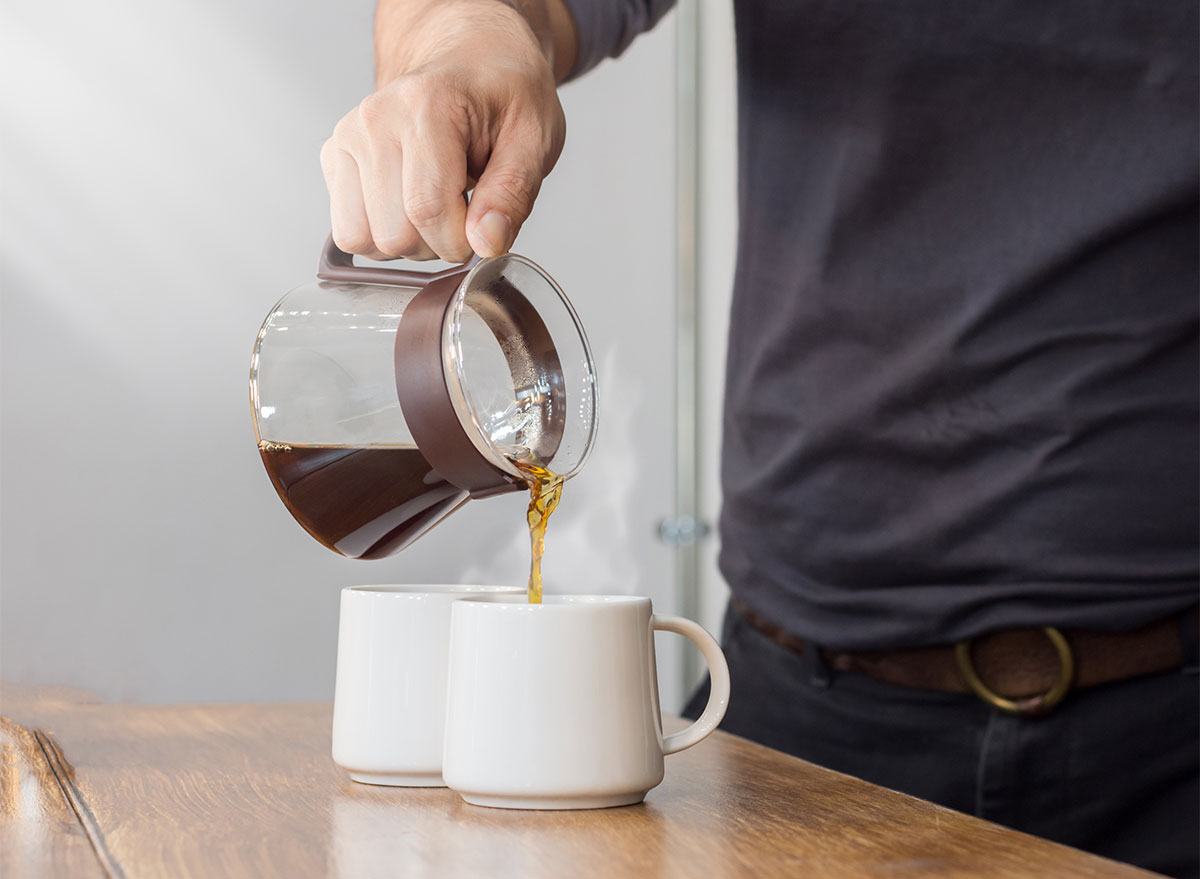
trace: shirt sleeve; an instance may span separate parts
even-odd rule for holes
[[[674,0],[566,0],[566,4],[576,24],[579,37],[578,54],[573,68],[568,78],[574,78],[591,69],[606,57],[617,57],[626,49],[636,36],[652,28],[674,4]]]

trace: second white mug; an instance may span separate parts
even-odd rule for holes
[[[730,687],[727,665],[717,642],[700,625],[682,618],[653,615],[649,598],[630,596],[546,596],[541,605],[530,605],[520,596],[479,596],[453,602],[443,772],[447,784],[471,804],[522,809],[573,809],[610,807],[640,802],[663,778],[665,756],[698,743],[715,729],[725,713]],[[677,632],[694,641],[706,659],[712,683],[709,701],[701,717],[684,731],[663,736],[659,709],[653,636],[655,630]]]
[[[523,587],[436,585],[380,585],[347,587],[341,594],[332,744],[333,760],[359,782],[395,786],[442,786],[442,752],[445,709],[446,668],[451,605],[456,598],[485,594],[523,595]]]

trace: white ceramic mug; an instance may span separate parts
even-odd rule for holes
[[[439,585],[382,585],[346,587],[341,594],[332,744],[333,759],[357,782],[398,786],[443,786],[442,765],[446,671],[451,605],[456,598],[484,593],[523,595],[522,587]]]
[[[443,774],[448,786],[474,805],[527,809],[599,808],[637,803],[663,779],[664,756],[697,744],[714,730],[725,713],[730,691],[728,668],[717,642],[701,626],[684,618],[653,616],[650,599],[636,596],[546,596],[542,605],[530,605],[520,597],[486,596],[455,601],[452,611]],[[653,631],[673,631],[693,640],[705,656],[712,683],[708,704],[698,720],[679,733],[663,736],[657,686]]]

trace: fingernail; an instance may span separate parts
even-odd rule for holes
[[[492,252],[479,254],[483,256],[496,256],[506,252],[511,226],[509,219],[504,215],[496,211],[489,211],[476,223],[475,234]]]

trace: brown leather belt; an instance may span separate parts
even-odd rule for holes
[[[838,671],[859,673],[884,682],[908,687],[954,693],[974,693],[994,709],[1024,716],[1046,714],[1073,688],[1083,688],[1181,668],[1185,658],[1178,614],[1127,632],[1103,632],[1086,630],[1026,629],[995,632],[959,644],[901,649],[846,652],[822,647],[819,653],[827,666]],[[731,607],[750,624],[778,644],[802,656],[807,643],[769,622],[735,597],[730,599]]]

